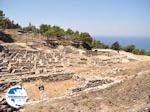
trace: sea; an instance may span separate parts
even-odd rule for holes
[[[99,40],[104,43],[110,45],[117,41],[123,46],[128,46],[126,45],[134,44],[137,48],[141,49],[145,49],[146,51],[150,51],[150,37],[117,37],[103,36],[95,36],[94,38],[97,40]]]

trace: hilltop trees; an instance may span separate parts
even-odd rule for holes
[[[69,28],[69,29],[66,30],[66,36],[70,36],[74,34],[73,30]]]
[[[95,48],[108,49],[109,47],[109,45],[107,45],[101,42],[102,41],[93,40],[92,43],[92,47]]]
[[[141,55],[147,55],[147,53],[145,49],[141,49],[139,53]]]
[[[118,41],[113,43],[109,48],[109,45],[105,44],[100,41],[98,41],[92,38],[92,37],[89,33],[85,32],[73,31],[73,30],[69,28],[70,29],[65,30],[62,28],[58,26],[53,26],[46,24],[41,24],[39,28],[38,28],[30,23],[29,24],[28,26],[21,28],[22,27],[18,24],[15,24],[14,21],[10,20],[10,19],[5,17],[5,15],[1,9],[0,11],[0,29],[14,29],[18,28],[24,30],[26,32],[31,32],[35,34],[39,33],[45,36],[53,38],[62,39],[62,44],[64,41],[66,45],[67,42],[67,45],[74,45],[71,43],[73,42],[75,46],[81,46],[83,48],[87,49],[96,48],[100,48],[105,49],[110,48],[114,50],[123,50],[127,52],[130,52],[135,54],[144,55],[150,55],[150,52],[148,52],[143,49],[139,49],[134,45],[129,45],[125,47],[121,46]]]
[[[65,33],[64,29],[63,29],[58,26],[53,26],[51,29],[52,34],[51,32],[51,34],[58,37],[62,37],[66,34]]]
[[[44,24],[40,25],[40,31],[43,35],[48,36],[52,36],[61,37],[65,35],[65,33],[64,29],[63,29],[58,26],[53,26],[49,25]]]
[[[4,15],[3,11],[0,10],[0,29],[4,28],[5,22],[4,23],[5,13]]]
[[[15,24],[14,21],[12,21],[8,18],[5,17],[5,15],[1,9],[0,12],[0,29],[13,29],[20,28],[22,27],[18,24]]]
[[[73,30],[69,29],[66,30],[66,31],[63,29],[57,26],[54,26],[43,24],[41,25],[40,26],[40,30],[41,34],[42,34],[48,37],[50,36],[57,37],[65,37],[70,40],[73,41],[77,41],[75,42],[79,41],[77,42],[82,42],[82,46],[85,48],[90,49],[92,48],[92,42],[93,40],[89,33],[85,32],[81,32],[81,33],[77,31],[74,32]]]
[[[0,11],[0,20],[3,20],[5,16],[5,15],[1,9]]]
[[[45,35],[45,34],[51,26],[50,25],[42,24],[40,25],[40,29],[39,29],[41,34]]]
[[[135,49],[136,49],[135,45],[129,45],[123,49],[127,52],[134,52],[132,51],[137,52]]]
[[[79,31],[75,31],[75,32],[72,33],[74,34],[71,34],[69,39],[73,41],[79,41],[80,39],[80,35]]]
[[[132,44],[131,45],[127,45],[127,46],[122,48],[122,50],[126,51],[127,52],[128,52],[139,55],[150,55],[149,52],[145,51],[147,50],[141,49],[136,48],[136,46]]]
[[[29,31],[36,33],[38,32],[38,29],[35,27],[37,26],[35,26],[30,23],[29,24],[27,27],[23,27],[22,29],[27,32],[31,32]]]
[[[45,32],[46,36],[53,36],[60,37],[64,36],[64,30],[61,28],[57,26],[52,26],[52,28],[49,24],[48,28],[49,29]]]
[[[121,48],[121,47],[118,41],[117,41],[111,45],[111,49],[116,50],[120,50]]]
[[[60,26],[55,26],[55,25],[53,26],[45,24],[41,24],[39,28],[39,29],[35,26],[30,23],[29,24],[29,25],[25,27],[24,27],[21,29],[27,32],[31,32],[36,33],[34,34],[40,33],[45,36],[50,37],[61,38],[69,40],[74,42],[81,43],[82,43],[82,47],[86,49],[90,49],[94,47],[99,48],[108,48],[109,46],[104,44],[99,41],[93,39],[89,33],[85,32],[73,31],[73,30],[69,28],[70,29],[64,30],[65,29],[58,27]],[[0,28],[7,29],[21,28],[22,27],[18,24],[15,24],[14,21],[12,21],[5,17],[5,14],[0,9]]]
[[[86,32],[81,32],[80,35],[79,39],[80,38],[79,40],[83,41],[83,42],[91,45],[93,39],[92,38],[90,34]]]

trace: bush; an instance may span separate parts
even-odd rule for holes
[[[127,52],[131,52],[134,53],[132,52],[136,49],[135,45],[129,45],[123,49]]]
[[[111,49],[116,50],[120,50],[121,47],[118,41],[117,41],[111,45]]]
[[[1,9],[0,12],[0,29],[13,29],[20,28],[22,27],[18,24],[15,24],[14,21],[12,21],[8,18],[5,17],[5,15]]]
[[[146,55],[147,54],[146,51],[147,50],[141,49],[139,52],[140,55]]]
[[[131,52],[138,55],[139,55],[140,51],[139,49],[135,49]]]

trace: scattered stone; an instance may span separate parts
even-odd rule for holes
[[[113,81],[114,80],[103,79],[101,80],[97,80],[89,81],[85,87],[86,88],[94,87],[98,86],[102,86],[104,84],[112,83]]]
[[[8,105],[5,99],[3,98],[0,102],[0,112],[14,112],[19,110],[20,109],[16,109]]]

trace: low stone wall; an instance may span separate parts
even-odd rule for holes
[[[100,86],[105,85],[103,84],[108,84],[113,82],[113,80],[107,79],[103,79],[99,80],[94,80],[88,81],[88,82],[85,86],[73,89],[72,91],[73,93],[77,93],[86,89],[89,88]]]
[[[31,77],[30,77],[22,79],[22,82],[29,82],[37,80],[50,81],[58,81],[67,80],[72,78],[74,73],[61,73],[59,74],[53,74],[45,76],[39,76],[35,77],[37,76]]]
[[[2,92],[11,86],[15,85],[20,82],[12,82],[14,81],[10,82],[2,81],[4,82],[0,82],[0,92]]]
[[[39,76],[33,75],[35,76],[25,77],[21,79],[21,78],[17,80],[13,81],[9,80],[11,81],[4,81],[0,82],[0,92],[2,92],[11,86],[18,84],[20,84],[24,82],[30,82],[38,80],[41,80],[49,82],[57,81],[61,81],[71,79],[73,77],[74,73],[61,73],[57,74],[53,74],[42,76],[44,75]]]

